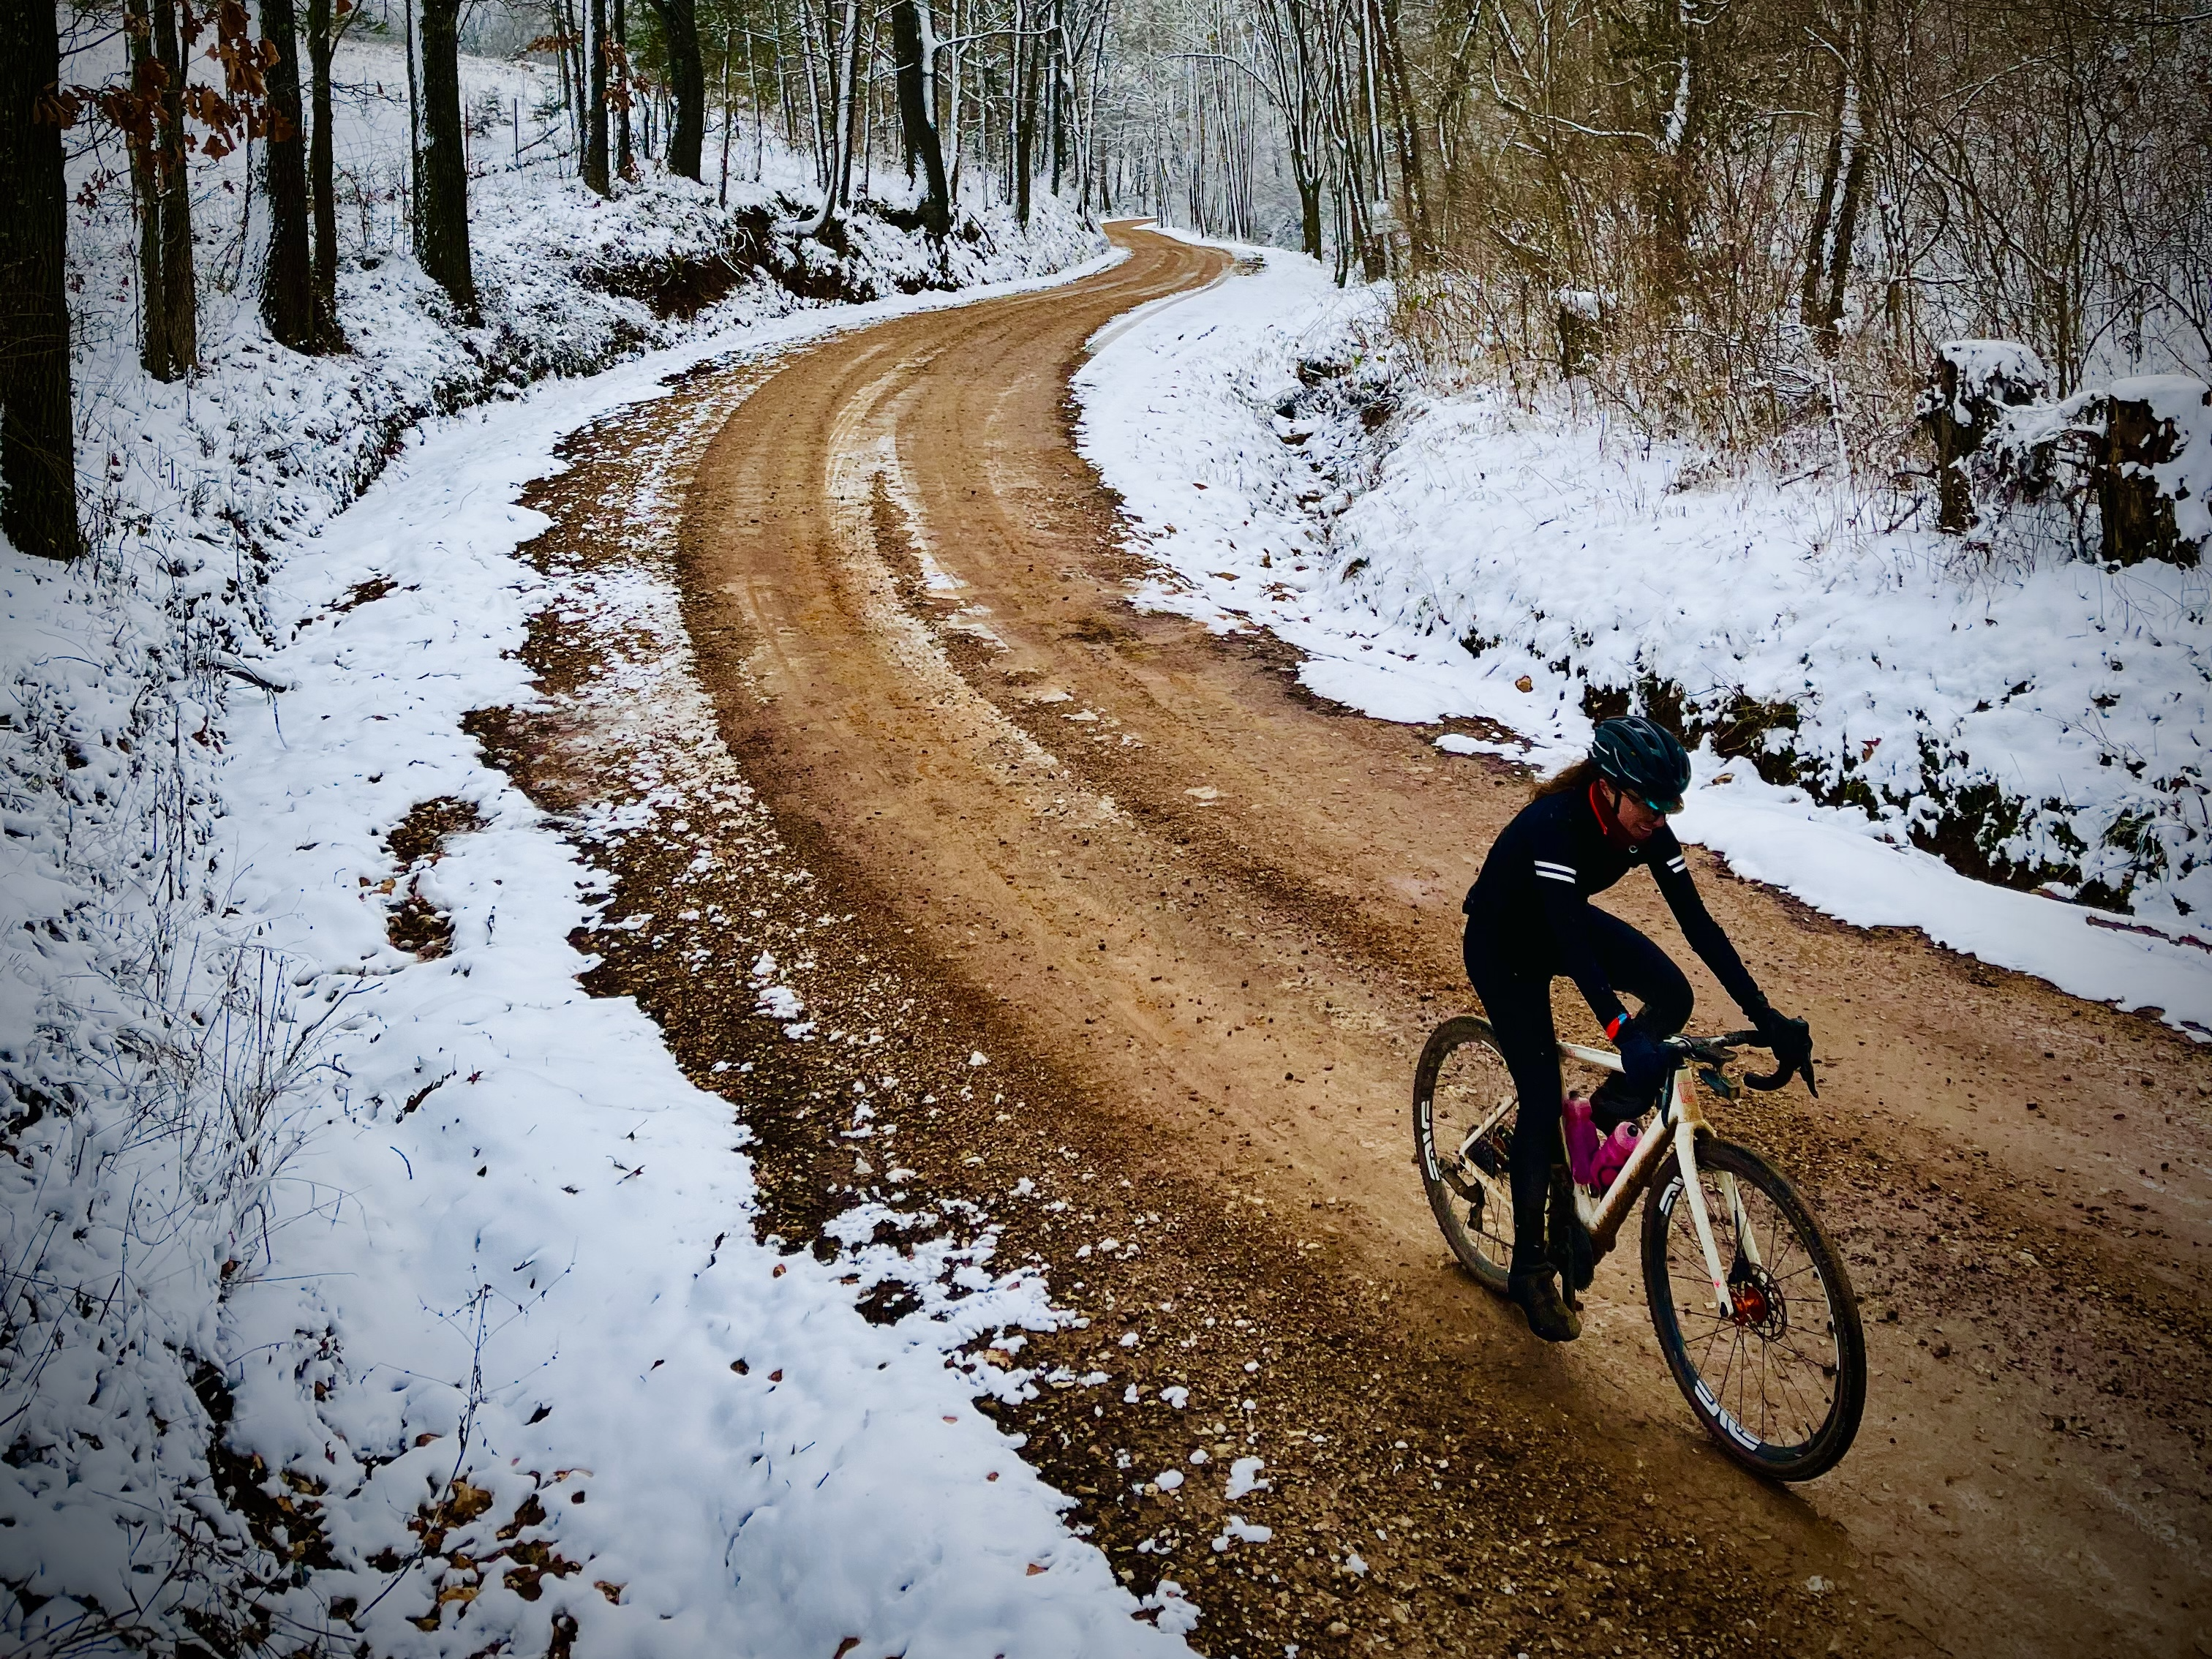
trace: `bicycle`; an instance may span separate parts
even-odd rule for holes
[[[1662,1045],[1674,1059],[1659,1103],[1623,1168],[1602,1193],[1573,1183],[1565,1169],[1564,1145],[1555,1165],[1547,1231],[1557,1231],[1569,1206],[1598,1261],[1609,1252],[1638,1198],[1645,1198],[1641,1247],[1646,1301],[1672,1376],[1699,1421],[1725,1455],[1756,1474],[1786,1481],[1808,1480],[1833,1468],[1851,1446],[1864,1407],[1867,1366],[1863,1332],[1847,1272],[1808,1208],[1787,1181],[1755,1153],[1714,1136],[1697,1091],[1697,1080],[1726,1099],[1735,1092],[1721,1069],[1735,1048],[1759,1043],[1755,1031],[1711,1038],[1677,1037]],[[1416,1072],[1413,1119],[1417,1159],[1433,1211],[1455,1256],[1486,1289],[1504,1296],[1515,1230],[1507,1167],[1517,1100],[1488,1021],[1465,1014],[1445,1021],[1430,1036]],[[1623,1069],[1615,1054],[1562,1041],[1561,1057],[1601,1071]],[[1753,1089],[1781,1089],[1791,1073],[1744,1079]]]

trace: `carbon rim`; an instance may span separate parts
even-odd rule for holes
[[[1438,1029],[1423,1058],[1414,1101],[1416,1156],[1432,1210],[1455,1256],[1491,1289],[1503,1291],[1512,1249],[1513,1228],[1506,1160],[1516,1118],[1510,1076],[1481,1021],[1466,1018]]]
[[[1725,1316],[1717,1308],[1679,1166],[1670,1161],[1655,1188],[1646,1231],[1647,1293],[1670,1365],[1695,1412],[1732,1455],[1783,1478],[1802,1479],[1833,1465],[1856,1432],[1864,1389],[1863,1348],[1853,1295],[1841,1267],[1801,1201],[1778,1175],[1749,1153],[1714,1141],[1699,1147],[1699,1179],[1726,1280],[1729,1307]]]

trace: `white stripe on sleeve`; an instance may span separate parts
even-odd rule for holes
[[[1540,878],[1553,880],[1571,886],[1576,884],[1576,878],[1572,871],[1539,864],[1534,872]]]

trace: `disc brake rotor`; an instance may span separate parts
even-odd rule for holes
[[[1766,1269],[1739,1254],[1730,1268],[1729,1280],[1733,1322],[1771,1341],[1780,1340],[1789,1329],[1786,1300]]]

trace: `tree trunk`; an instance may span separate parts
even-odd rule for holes
[[[830,26],[826,11],[822,22],[823,44],[818,54],[813,39],[813,11],[805,0],[796,0],[799,54],[805,69],[808,124],[811,133],[818,179],[826,193],[832,168],[831,140],[824,127],[820,71],[825,64],[831,71],[832,85],[828,96],[835,104],[835,56],[828,42]]]
[[[307,0],[307,117],[313,124],[307,141],[307,199],[314,214],[314,325],[326,350],[346,345],[338,331],[338,200],[331,178],[334,162],[330,136],[330,60],[339,42],[330,28],[330,0]]]
[[[1384,87],[1392,111],[1391,129],[1398,156],[1408,261],[1416,270],[1425,266],[1431,238],[1421,127],[1400,41],[1397,0],[1373,0],[1377,50]]]
[[[1833,113],[1823,167],[1821,181],[1807,238],[1800,291],[1800,319],[1808,329],[1820,328],[1820,291],[1827,262],[1830,235],[1844,161],[1845,115],[1851,92],[1851,73],[1847,57],[1838,75]]]
[[[1065,168],[1066,142],[1066,112],[1065,102],[1065,82],[1066,61],[1063,0],[1052,0],[1047,60],[1048,115],[1048,146],[1051,192],[1056,198],[1060,191]]]
[[[932,115],[931,87],[925,73],[922,26],[917,0],[894,0],[891,19],[898,105],[906,145],[921,163],[925,185],[924,220],[928,235],[941,241],[950,232],[951,211],[941,148]]]
[[[469,242],[466,161],[463,142],[457,55],[457,33],[460,0],[422,0],[422,82],[425,130],[422,150],[422,189],[417,213],[422,225],[422,261],[426,272],[444,289],[468,323],[475,323],[477,305]]]
[[[1299,141],[1291,155],[1297,164],[1296,179],[1298,191],[1298,234],[1309,256],[1318,260],[1322,255],[1321,206],[1322,191],[1328,185],[1328,158],[1326,153],[1327,137],[1320,119],[1308,117],[1307,109],[1322,96],[1318,70],[1306,47],[1304,33],[1301,29],[1297,37],[1299,118],[1293,125]],[[1297,24],[1297,13],[1294,8],[1291,15],[1293,27]]]
[[[722,46],[721,88],[722,112],[718,190],[718,205],[726,206],[732,112],[730,76],[732,31],[726,27]],[[753,80],[756,127],[757,133],[760,119],[757,81]],[[750,79],[750,40],[748,34],[749,76]],[[679,101],[678,115],[679,136],[682,116]],[[672,171],[673,167],[674,148],[672,144]]]
[[[410,161],[408,185],[412,207],[410,216],[412,244],[419,260],[422,252],[422,127],[418,61],[418,39],[416,20],[416,0],[404,0],[404,11],[410,121]]]
[[[586,186],[604,198],[612,195],[609,164],[607,16],[607,0],[591,0],[588,7],[589,33],[585,49],[586,59],[586,133],[583,178]]]
[[[325,349],[342,349],[343,343],[336,318],[336,281],[337,254],[332,131],[331,64],[336,41],[331,27],[331,0],[307,0],[308,47],[311,68],[311,137],[308,157],[309,184],[313,213],[313,293],[318,330]]]
[[[0,193],[9,206],[0,216],[0,531],[21,552],[69,559],[82,551],[76,507],[69,320],[64,289],[67,198],[60,125],[38,106],[59,83],[59,50],[54,8],[40,0],[19,0],[0,12]]]
[[[673,126],[665,152],[668,173],[698,182],[701,179],[704,131],[704,76],[697,31],[696,0],[652,0],[664,28],[675,110]],[[726,29],[724,76],[725,128],[724,176],[726,180],[728,101],[727,82],[728,38]]]
[[[1839,325],[1843,317],[1869,148],[1863,133],[1863,100],[1873,72],[1871,6],[1862,8],[1856,24],[1859,46],[1853,60],[1851,82],[1840,130],[1849,151],[1828,257],[1828,291],[1820,319],[1820,338],[1824,350],[1832,355],[1840,343]]]
[[[165,77],[158,120],[155,175],[159,193],[163,291],[161,301],[173,379],[197,368],[197,301],[191,203],[186,168],[184,70],[176,0],[152,0],[155,54]]]
[[[858,0],[845,0],[841,41],[839,130],[840,160],[835,184],[835,200],[841,211],[850,204],[853,167],[863,113],[860,82],[862,55],[863,22]]]
[[[162,274],[161,196],[155,122],[149,118],[142,129],[126,133],[138,227],[140,306],[140,357],[143,369],[157,380],[172,381],[181,373],[172,356],[167,325],[166,286]],[[161,74],[154,54],[152,20],[146,0],[125,0],[125,31],[132,92],[139,98],[151,100],[158,109]]]
[[[631,102],[631,78],[627,52],[626,15],[624,0],[611,0],[611,41],[613,51],[612,71],[619,77],[612,112],[615,143],[615,174],[627,181],[635,181],[638,177],[632,148]]]
[[[1302,169],[1294,169],[1294,182],[1300,204],[1301,244],[1303,252],[1317,261],[1322,258],[1322,187],[1320,179],[1307,177]]]
[[[564,46],[562,54],[563,105],[570,113],[574,149],[580,178],[587,153],[588,100],[586,94],[586,76],[585,66],[586,40],[583,19],[579,14],[574,0],[556,0],[562,19]]]
[[[291,0],[260,0],[263,35],[275,51],[265,74],[269,126],[264,147],[264,189],[270,207],[271,229],[261,283],[260,309],[273,337],[293,351],[313,352],[317,347],[310,250],[303,116],[301,100],[296,21]]]
[[[817,217],[802,228],[801,234],[832,242],[836,236],[840,209],[844,205],[850,172],[850,137],[852,133],[859,38],[858,0],[842,0],[841,29],[833,33],[830,14],[825,3],[822,17],[823,40],[831,77],[830,104],[826,123],[817,107],[817,129],[823,149],[823,200]],[[814,55],[807,53],[811,75]]]
[[[1676,80],[1659,135],[1654,212],[1656,278],[1662,294],[1680,293],[1691,279],[1691,254],[1697,228],[1703,119],[1706,95],[1700,27],[1689,0],[1673,0],[1674,32],[1677,43]]]
[[[1026,230],[1030,221],[1034,168],[1033,149],[1042,53],[1038,43],[1031,40],[1024,50],[1015,139],[1017,222]]]

